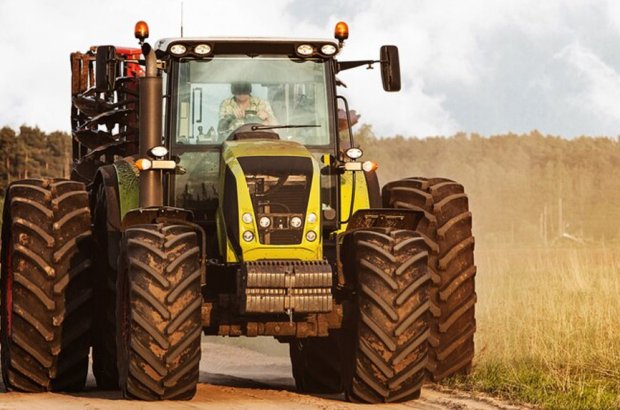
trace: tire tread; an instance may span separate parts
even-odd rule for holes
[[[462,185],[449,179],[412,177],[388,183],[382,190],[384,207],[407,208],[417,207],[424,213],[417,229],[427,238],[431,245],[428,261],[433,281],[430,291],[431,312],[430,345],[428,365],[428,375],[434,381],[438,382],[457,373],[467,373],[471,367],[474,354],[475,312],[475,281],[476,269],[473,256],[475,243],[472,233],[472,215],[469,209],[467,196]]]
[[[80,390],[84,387],[88,365],[90,318],[92,306],[92,275],[80,274],[91,267],[91,236],[88,197],[84,184],[61,180],[44,178],[16,182],[9,186],[5,202],[2,238],[2,372],[7,389],[27,392]],[[12,278],[11,300],[11,325],[8,329],[8,275]]]

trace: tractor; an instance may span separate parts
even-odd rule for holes
[[[185,400],[193,398],[198,382],[202,335],[273,337],[289,346],[296,389],[308,393],[344,393],[348,400],[367,403],[399,402],[418,398],[425,378],[436,381],[470,369],[474,353],[474,243],[467,197],[461,184],[442,178],[413,177],[388,183],[381,190],[373,162],[360,160],[363,154],[351,129],[357,117],[340,94],[339,72],[358,67],[379,65],[384,91],[395,92],[401,88],[398,48],[382,45],[379,60],[339,61],[337,57],[350,33],[345,22],[336,24],[334,39],[222,38],[167,38],[148,44],[148,25],[141,20],[134,28],[140,47],[126,48],[102,45],[71,54],[71,114],[73,165],[70,180],[47,178],[16,181],[9,186],[4,202],[1,265],[1,345],[2,375],[9,391],[78,391],[84,387],[91,354],[98,389],[120,389],[125,398],[144,400]]]

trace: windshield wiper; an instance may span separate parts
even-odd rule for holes
[[[253,131],[260,130],[281,129],[302,128],[317,128],[322,126],[320,125],[311,124],[307,125],[283,125],[261,126],[255,125],[251,127],[252,132]]]

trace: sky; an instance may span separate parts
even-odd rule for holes
[[[341,20],[348,22],[351,33],[338,60],[378,59],[380,45],[391,44],[399,46],[403,87],[400,93],[387,93],[382,90],[379,70],[353,69],[338,74],[347,87],[341,90],[352,108],[362,115],[360,122],[371,124],[376,135],[418,137],[476,132],[485,135],[528,132],[535,129],[541,132],[570,138],[582,135],[615,137],[620,135],[620,2],[612,0],[349,0],[327,1],[291,0],[183,0],[184,36],[258,36],[332,38],[335,23]],[[149,22],[152,43],[160,38],[180,36],[181,0],[55,0],[0,0],[0,126],[37,126],[45,131],[70,131],[70,73],[69,54],[73,51],[85,51],[92,45],[137,46],[132,30],[137,20]]]

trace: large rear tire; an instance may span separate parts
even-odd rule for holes
[[[146,400],[188,400],[194,396],[198,379],[200,352],[202,298],[201,293],[200,251],[196,234],[189,226],[158,224],[137,226],[126,229],[123,236],[117,284],[117,327],[118,365],[121,391],[126,398]]]
[[[343,389],[341,374],[341,363],[339,347],[337,336],[333,333],[326,337],[315,337],[303,339],[296,339],[290,343],[290,354],[293,374],[295,381],[297,390],[302,393],[319,394],[333,394],[342,393]]]
[[[1,284],[2,301],[1,349],[3,378],[7,389],[28,392],[80,390],[84,387],[88,368],[89,336],[91,321],[92,278],[90,272],[92,251],[88,195],[83,184],[72,181],[45,179],[17,181],[9,187],[5,200],[2,231]]]
[[[353,302],[345,311],[345,329],[342,354],[344,362],[343,374],[346,397],[353,401],[369,403],[400,402],[418,398],[424,379],[427,354],[429,304],[428,299],[428,288],[430,277],[427,271],[427,247],[422,237],[414,231],[385,228],[359,230],[348,235],[343,244],[343,268],[346,274],[356,282],[356,290]]]
[[[422,211],[424,215],[418,226],[417,230],[426,237],[431,249],[429,257],[429,267],[433,281],[430,291],[431,309],[433,315],[431,319],[431,332],[428,368],[430,378],[436,382],[456,374],[466,374],[470,371],[474,353],[474,335],[476,327],[474,306],[476,302],[475,281],[476,268],[474,264],[474,239],[472,235],[472,216],[469,211],[468,200],[462,185],[448,179],[440,178],[427,179],[423,178],[410,178],[389,183],[383,189],[383,203],[385,207],[404,208]]]

